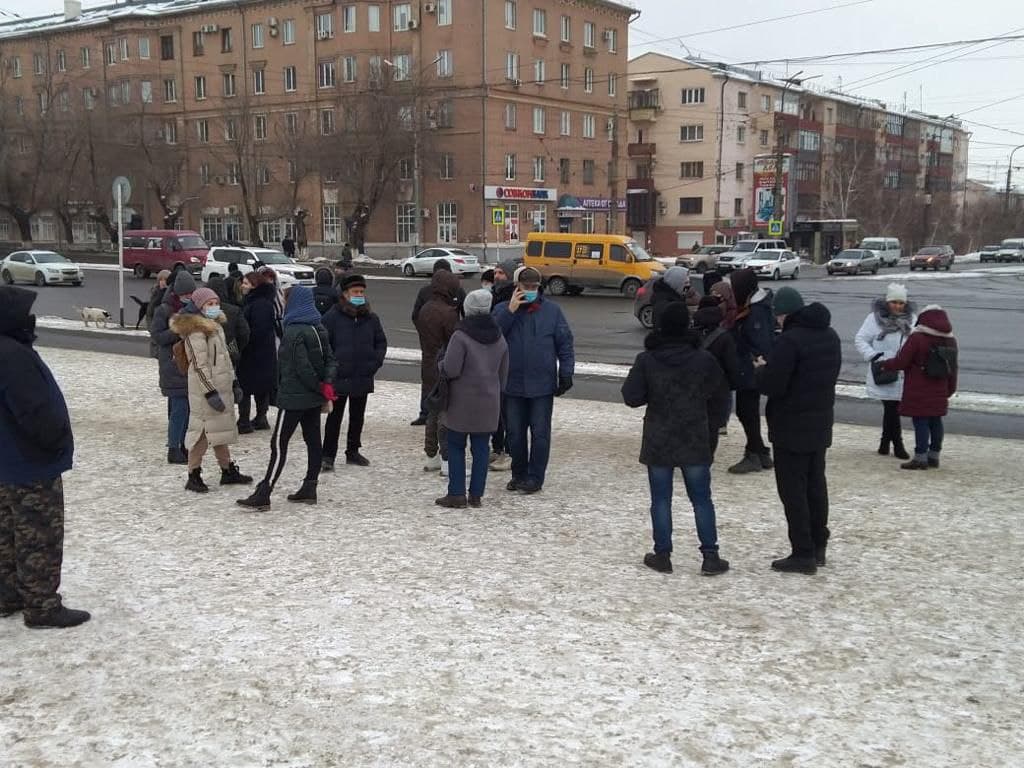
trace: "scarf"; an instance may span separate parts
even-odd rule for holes
[[[904,312],[900,314],[895,314],[890,311],[888,304],[884,299],[878,299],[874,302],[873,309],[874,317],[880,329],[877,340],[881,340],[891,333],[898,333],[902,336],[908,336],[912,331],[912,318],[915,308],[913,304],[907,303],[904,308]]]

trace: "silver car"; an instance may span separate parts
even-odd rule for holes
[[[81,286],[84,281],[84,274],[80,267],[62,255],[52,251],[31,250],[13,252],[0,263],[0,276],[5,284],[13,284],[19,281],[32,283],[40,287],[47,285],[66,284]]]
[[[880,265],[880,260],[873,251],[860,249],[848,249],[840,252],[833,259],[827,263],[826,268],[829,275],[840,274],[849,274],[858,275],[865,272],[878,273]]]

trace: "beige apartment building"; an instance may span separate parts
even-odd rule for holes
[[[771,220],[780,220],[790,244],[818,257],[863,235],[897,236],[908,246],[950,237],[962,222],[967,168],[968,136],[959,120],[891,110],[880,102],[828,91],[813,91],[799,81],[774,78],[761,72],[717,62],[647,53],[629,62],[629,167],[627,224],[635,238],[646,237],[656,253],[669,254],[692,248],[694,244],[730,242],[739,237],[767,236]]]
[[[625,222],[626,168],[627,80],[628,23],[637,13],[627,2],[607,0],[347,0],[232,0],[132,2],[84,11],[72,0],[63,14],[0,24],[1,133],[0,240],[21,240],[27,214],[36,242],[89,241],[104,235],[94,222],[97,210],[110,212],[110,183],[115,175],[127,175],[134,189],[130,205],[138,224],[195,229],[208,238],[275,242],[288,233],[315,246],[347,241],[361,211],[371,211],[364,234],[369,247],[401,253],[421,243],[516,244],[531,230],[622,231]],[[29,185],[25,181],[42,162],[48,171]],[[105,160],[95,147],[112,145]]]

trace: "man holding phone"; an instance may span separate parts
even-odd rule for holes
[[[573,335],[561,308],[540,294],[541,274],[531,267],[520,267],[514,274],[515,289],[510,299],[496,306],[494,316],[506,339],[509,349],[509,372],[504,392],[507,441],[512,461],[512,479],[507,486],[508,490],[532,495],[543,488],[550,451],[553,398],[563,395],[573,386],[574,360]]]

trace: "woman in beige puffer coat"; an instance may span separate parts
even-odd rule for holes
[[[238,440],[234,409],[237,384],[222,324],[226,318],[220,307],[219,297],[210,289],[203,287],[195,291],[189,304],[170,320],[170,328],[181,337],[188,361],[187,381],[190,413],[185,445],[188,452],[188,479],[186,490],[204,493],[210,490],[201,477],[201,463],[208,447],[212,446],[221,470],[220,485],[250,484],[253,478],[241,474],[237,466],[232,461],[228,446]]]

